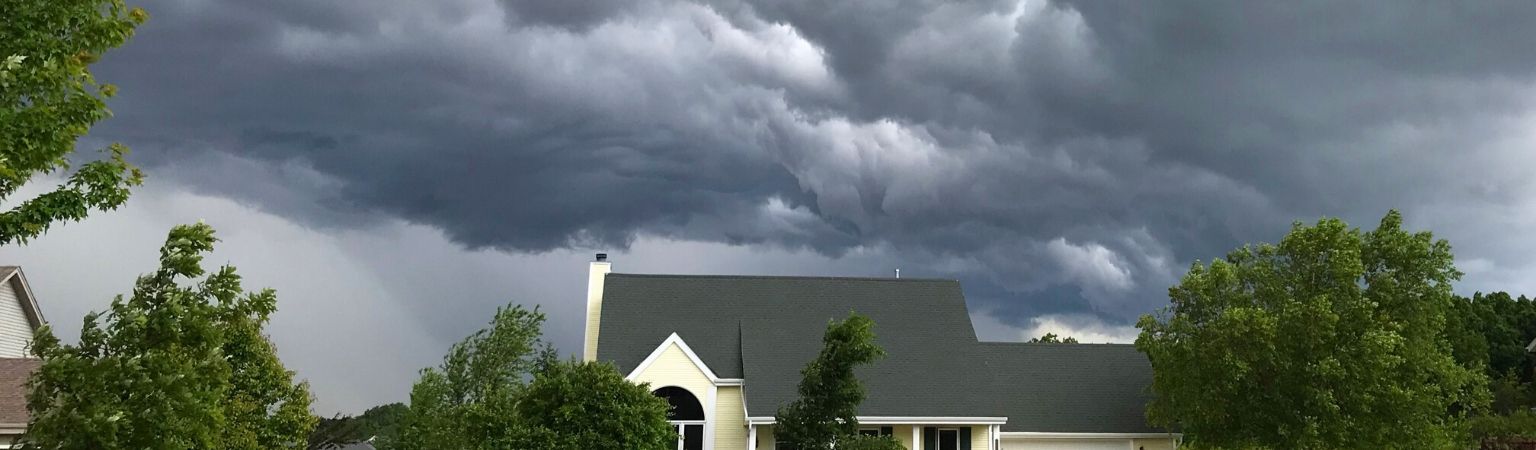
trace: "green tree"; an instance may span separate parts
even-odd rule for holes
[[[1148,417],[1158,424],[1180,426],[1190,441],[1203,447],[1290,449],[1421,449],[1461,448],[1466,442],[1465,414],[1486,404],[1485,379],[1479,369],[1458,364],[1444,335],[1452,300],[1451,283],[1459,278],[1449,244],[1425,232],[1404,232],[1401,217],[1395,210],[1384,217],[1375,231],[1363,232],[1335,219],[1324,219],[1309,227],[1297,222],[1278,245],[1245,246],[1208,265],[1194,264],[1178,285],[1169,289],[1172,305],[1157,316],[1142,317],[1137,347],[1148,355],[1155,371]]]
[[[301,447],[315,421],[308,411],[310,399],[306,383],[293,383],[292,374],[279,363],[272,345],[260,331],[276,308],[276,296],[270,289],[246,294],[233,267],[225,266],[203,278],[202,258],[216,243],[213,228],[201,224],[174,227],[161,251],[159,270],[139,278],[130,297],[117,296],[106,314],[87,314],[78,345],[62,344],[45,325],[35,335],[34,350],[44,363],[30,380],[27,401],[31,417],[23,448],[59,450],[83,449],[268,449]]]
[[[480,330],[453,346],[439,367],[425,369],[412,389],[410,409],[401,431],[401,449],[510,449],[516,434],[515,406],[527,381],[543,359],[540,327],[546,318],[542,313],[515,306],[510,308],[499,308],[487,329]]]
[[[555,362],[539,372],[522,396],[515,409],[518,431],[513,448],[532,450],[588,449],[595,450],[663,450],[676,448],[678,436],[673,426],[665,420],[669,406],[666,400],[652,394],[648,386],[629,382],[611,363]]]
[[[110,115],[104,101],[115,93],[115,86],[97,83],[88,68],[106,51],[123,45],[147,16],[142,9],[126,7],[122,0],[9,0],[0,2],[0,94],[0,201],[15,201],[9,197],[34,177],[67,170],[77,141],[94,124]],[[142,173],[124,160],[128,148],[114,143],[103,150],[108,157],[81,165],[79,169],[57,188],[0,213],[0,245],[23,242],[46,231],[54,222],[82,220],[92,210],[111,210],[126,202],[130,187],[141,183]]]
[[[515,306],[498,310],[489,327],[454,345],[439,367],[426,369],[413,389],[409,410],[402,425],[398,449],[442,449],[485,450],[589,448],[594,449],[662,449],[676,446],[676,432],[666,420],[667,403],[644,386],[630,383],[609,364],[559,362],[552,347],[540,340],[544,314]]]
[[[821,351],[801,372],[803,378],[798,387],[799,398],[777,411],[775,437],[781,447],[796,450],[825,450],[851,448],[866,450],[901,449],[899,443],[888,437],[875,438],[858,436],[857,408],[867,394],[853,371],[858,367],[871,363],[884,356],[884,351],[875,343],[874,322],[865,316],[851,312],[844,320],[831,322],[826,330]]]
[[[1028,343],[1050,343],[1073,344],[1079,343],[1074,337],[1061,337],[1053,333],[1047,333],[1039,337],[1030,339]]]
[[[1532,379],[1534,358],[1524,349],[1536,336],[1536,303],[1523,296],[1515,297],[1503,292],[1485,293],[1476,293],[1470,297],[1459,297],[1453,302],[1456,319],[1448,322],[1447,338],[1452,344],[1457,360],[1470,367],[1486,367],[1492,401],[1486,416],[1477,418],[1474,424],[1474,435],[1485,438],[1514,437],[1489,435],[1493,431],[1518,429],[1518,426],[1504,426],[1500,424],[1530,424],[1529,416],[1513,417],[1536,406],[1536,383]],[[1536,428],[1519,433],[1525,436],[1536,435]]]
[[[338,416],[330,418],[320,418],[317,426],[310,436],[308,448],[315,449],[327,444],[340,444],[372,440],[373,447],[380,450],[392,450],[396,448],[400,426],[409,412],[409,407],[403,403],[392,403],[373,407],[356,416]]]

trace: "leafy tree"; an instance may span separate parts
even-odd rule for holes
[[[339,444],[366,441],[371,439],[374,447],[381,450],[393,450],[398,440],[399,428],[410,408],[404,403],[391,403],[370,408],[360,415],[344,417],[339,415],[332,418],[320,418],[319,423],[310,435],[308,448],[315,449],[323,445],[333,443]]]
[[[1180,426],[1190,440],[1204,447],[1291,449],[1424,449],[1457,448],[1466,442],[1464,414],[1486,404],[1485,379],[1478,368],[1458,364],[1444,335],[1452,300],[1451,283],[1459,278],[1449,244],[1425,232],[1404,232],[1399,213],[1388,213],[1375,231],[1363,232],[1335,219],[1324,219],[1311,226],[1297,223],[1278,245],[1245,246],[1208,265],[1194,264],[1179,284],[1170,289],[1171,306],[1156,316],[1142,317],[1137,347],[1148,355],[1154,368],[1153,399],[1147,414],[1155,423]]]
[[[1523,382],[1532,382],[1532,361],[1527,354],[1526,347],[1536,336],[1536,302],[1523,296],[1515,297],[1503,292],[1485,293],[1476,293],[1470,298],[1458,297],[1455,307],[1462,323],[1452,325],[1456,330],[1458,340],[1468,342],[1457,348],[1466,347],[1471,354],[1464,359],[1471,361],[1481,360],[1486,363],[1488,375],[1498,377],[1513,373]],[[1481,355],[1476,350],[1483,350]]]
[[[115,93],[115,86],[97,83],[88,68],[105,52],[124,44],[147,16],[142,9],[126,7],[122,0],[8,0],[0,3],[0,94],[0,201],[4,201],[35,176],[66,170],[77,140],[94,124],[110,115],[104,101]],[[0,211],[0,245],[23,242],[46,231],[54,222],[82,220],[92,210],[111,210],[126,202],[130,188],[143,180],[140,171],[124,160],[128,148],[114,143],[104,150],[108,158],[86,163],[55,190],[17,204],[12,210]]]
[[[630,383],[612,364],[570,361],[551,364],[536,375],[515,408],[515,415],[519,431],[513,448],[535,450],[589,449],[594,450],[663,450],[677,448],[677,433],[666,417],[669,406],[666,400],[652,394],[648,386]]]
[[[1028,341],[1030,343],[1051,343],[1074,344],[1080,343],[1075,338],[1071,337],[1061,337],[1053,333],[1047,333],[1042,336],[1037,338],[1033,338]]]
[[[875,438],[858,436],[857,408],[867,393],[853,372],[857,367],[868,364],[884,356],[884,351],[875,343],[874,322],[867,317],[851,312],[845,320],[830,322],[824,335],[822,351],[801,371],[803,378],[798,387],[799,398],[778,410],[775,437],[781,447],[797,450],[824,450],[854,448],[865,450],[901,449],[899,443],[889,437]]]
[[[315,421],[308,411],[310,399],[306,383],[293,384],[292,373],[283,368],[262,329],[276,308],[276,296],[272,290],[244,293],[234,267],[225,266],[195,283],[186,283],[205,274],[200,262],[216,241],[212,227],[201,224],[173,228],[160,254],[161,268],[138,279],[131,297],[117,296],[106,314],[87,314],[78,345],[62,344],[46,325],[36,333],[34,349],[44,362],[30,381],[27,402],[32,416],[23,446],[36,449],[269,449],[301,447]]]
[[[515,406],[527,380],[542,361],[540,328],[546,317],[541,312],[515,307],[498,309],[489,328],[478,331],[452,347],[439,368],[426,368],[412,390],[410,408],[401,431],[401,449],[511,449],[517,425]]]

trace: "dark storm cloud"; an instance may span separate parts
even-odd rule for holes
[[[1291,220],[1336,214],[1366,226],[1393,206],[1451,238],[1515,234],[1501,225],[1536,202],[1529,175],[1536,101],[1532,4],[1354,3],[1178,4],[1012,1],[803,1],[757,2],[456,0],[441,2],[147,2],[155,18],[128,47],[111,55],[98,74],[123,86],[117,117],[99,133],[134,144],[151,166],[181,164],[218,153],[288,170],[227,170],[216,176],[160,172],[306,220],[349,225],[335,216],[386,215],[437,227],[461,245],[519,251],[624,246],[639,236],[811,249],[829,255],[875,247],[913,272],[962,278],[977,306],[1016,326],[1042,314],[1092,314],[1119,324],[1163,304],[1163,290],[1192,259],[1209,259],[1243,241],[1274,240]],[[1464,252],[1495,268],[1509,266],[1536,241],[1468,242]],[[242,190],[251,175],[300,177],[289,194]],[[322,198],[326,211],[285,208],[284,194]]]

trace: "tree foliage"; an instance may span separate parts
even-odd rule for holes
[[[1404,232],[1399,213],[1392,211],[1375,231],[1363,232],[1333,218],[1309,226],[1297,223],[1278,245],[1245,246],[1208,265],[1194,264],[1178,285],[1170,289],[1171,306],[1156,316],[1142,317],[1137,347],[1148,355],[1154,367],[1153,400],[1147,413],[1155,423],[1179,426],[1190,440],[1204,447],[1292,449],[1420,449],[1455,448],[1465,443],[1465,413],[1486,403],[1485,381],[1480,369],[1457,363],[1445,334],[1452,301],[1451,283],[1459,278],[1449,244],[1425,232]]]
[[[1028,341],[1030,343],[1050,343],[1073,344],[1079,343],[1074,337],[1062,337],[1052,333],[1047,333],[1037,338],[1033,338]]]
[[[0,201],[11,201],[9,197],[34,177],[66,170],[77,141],[92,125],[110,115],[104,101],[115,93],[115,86],[98,83],[88,68],[105,52],[124,44],[148,15],[141,9],[127,7],[122,0],[9,0],[0,3],[0,95]],[[0,213],[0,245],[23,242],[46,231],[54,222],[84,219],[91,210],[111,210],[126,202],[130,187],[141,183],[142,173],[124,160],[128,148],[114,143],[105,149],[106,158],[86,163],[57,188]]]
[[[652,394],[648,386],[631,383],[610,363],[566,361],[554,363],[537,373],[514,410],[519,431],[514,448],[532,450],[588,449],[593,450],[657,450],[676,449],[678,433],[666,419],[669,405],[665,399]]]
[[[378,450],[390,450],[395,448],[398,441],[399,428],[410,408],[404,403],[391,403],[372,407],[357,416],[340,416],[318,419],[318,423],[309,438],[308,448],[317,449],[327,444],[341,444],[368,441]]]
[[[1525,347],[1536,337],[1536,302],[1523,296],[1515,297],[1503,292],[1477,293],[1469,297],[1458,297],[1454,303],[1454,316],[1460,319],[1450,321],[1448,335],[1458,360],[1470,367],[1485,367],[1489,382],[1488,390],[1492,398],[1490,410],[1472,420],[1472,435],[1483,440],[1485,448],[1498,448],[1511,438],[1536,439],[1536,391],[1536,381],[1532,380],[1536,365],[1536,356],[1529,355]]]
[[[251,449],[295,448],[302,446],[315,421],[309,412],[310,397],[306,383],[293,384],[293,374],[283,367],[262,330],[276,308],[276,294],[269,289],[246,294],[233,267],[225,266],[193,283],[188,283],[205,274],[200,262],[216,241],[212,227],[198,225],[173,227],[161,252],[159,270],[139,277],[130,297],[117,296],[106,314],[87,314],[78,345],[62,344],[46,325],[36,333],[34,350],[44,363],[29,382],[28,406],[32,418],[23,444],[29,449]]]
[[[778,410],[775,437],[781,447],[796,450],[830,450],[834,448],[885,449],[900,449],[899,443],[889,437],[875,438],[858,436],[857,408],[867,394],[853,371],[858,367],[868,364],[884,356],[884,351],[875,343],[874,322],[865,316],[851,312],[844,320],[831,322],[826,330],[821,351],[801,372],[803,378],[798,387],[799,398]]]
[[[666,421],[667,401],[651,394],[648,388],[628,382],[612,365],[558,362],[553,349],[540,339],[544,314],[516,306],[498,310],[489,328],[479,331],[453,346],[439,367],[426,369],[412,390],[410,407],[402,427],[398,449],[493,450],[575,448],[614,449],[661,449],[676,446],[676,433]]]
[[[530,311],[518,306],[498,309],[488,328],[480,330],[453,346],[439,367],[425,369],[412,389],[410,411],[401,432],[401,449],[487,449],[510,448],[516,424],[514,410],[521,389],[538,364],[539,349],[542,345],[540,328],[546,316],[536,310]]]
[[[1470,297],[1458,297],[1454,305],[1455,315],[1461,319],[1458,323],[1452,323],[1452,329],[1457,332],[1452,337],[1459,359],[1469,363],[1485,363],[1489,377],[1500,377],[1510,374],[1516,375],[1521,382],[1532,382],[1533,361],[1525,348],[1536,338],[1536,302],[1524,296],[1515,297],[1505,292],[1495,292],[1486,294],[1478,292]]]

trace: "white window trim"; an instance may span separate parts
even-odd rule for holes
[[[955,440],[956,448],[959,448],[961,443],[961,439],[963,435],[960,431],[960,428],[952,427],[937,427],[935,434],[935,441],[938,447],[942,448],[942,436],[944,431],[955,431]]]
[[[676,345],[695,366],[704,374],[711,384],[702,401],[705,417],[703,424],[704,430],[704,449],[714,449],[716,415],[717,411],[717,394],[720,386],[744,386],[744,379],[738,378],[719,378],[712,369],[703,362],[678,334],[674,332],[658,346],[638,365],[626,376],[626,380],[633,381],[646,371],[649,367],[657,361],[670,345]]]
[[[856,416],[860,424],[883,425],[999,425],[1007,423],[1007,417],[957,417],[935,416]],[[748,417],[749,424],[758,425],[771,425],[776,423],[776,418],[771,416]]]

